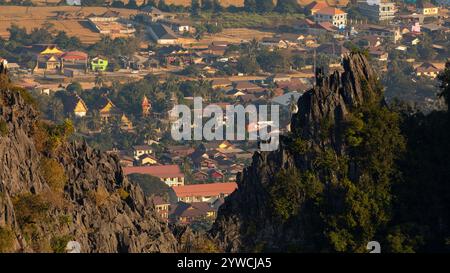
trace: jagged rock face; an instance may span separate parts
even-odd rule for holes
[[[72,209],[64,212],[72,217],[75,224],[68,234],[74,234],[74,238],[89,249],[95,252],[172,252],[176,251],[176,241],[167,225],[161,221],[155,212],[152,204],[139,187],[131,183],[125,178],[117,157],[104,154],[89,147],[84,143],[73,143],[66,146],[60,157],[60,161],[63,165],[69,178],[68,184],[65,191],[66,197],[73,204]],[[92,200],[91,192],[97,194],[102,191],[106,192],[107,198],[101,202]],[[121,190],[126,196],[118,194]]]
[[[254,242],[263,242],[265,250],[274,251],[287,251],[291,245],[302,245],[304,250],[308,250],[308,241],[304,239],[308,237],[310,241],[315,235],[315,231],[310,229],[314,217],[307,213],[300,213],[296,219],[283,223],[276,220],[269,205],[269,194],[267,189],[274,181],[274,176],[282,170],[295,168],[301,172],[307,170],[313,169],[314,151],[321,151],[326,147],[331,148],[338,154],[344,154],[346,149],[342,137],[343,123],[347,114],[353,109],[379,96],[379,91],[376,87],[376,76],[363,55],[359,54],[351,54],[343,58],[344,73],[340,74],[336,71],[326,78],[319,70],[316,74],[316,86],[299,98],[298,105],[299,111],[292,118],[291,126],[293,137],[300,137],[307,141],[308,153],[300,155],[289,149],[288,138],[281,138],[279,150],[272,152],[255,152],[252,164],[237,177],[238,189],[228,197],[218,211],[218,216],[210,233],[218,242],[225,251],[233,252],[246,251],[256,251],[261,247]],[[327,136],[323,138],[323,124],[327,119],[334,124],[331,132],[327,132]]]
[[[63,166],[67,181],[61,198],[55,198],[55,202],[51,204],[42,220],[33,224],[33,236],[42,242],[42,246],[32,245],[19,224],[14,200],[26,194],[43,196],[47,201],[52,199],[51,189],[39,171],[39,163],[42,156],[37,150],[33,138],[33,128],[38,118],[38,114],[30,104],[26,103],[19,93],[8,88],[0,88],[0,121],[5,123],[8,131],[0,136],[0,228],[8,228],[14,232],[14,241],[10,251],[29,252],[53,250],[48,245],[53,239],[65,236],[80,243],[82,252],[175,252],[177,248],[176,240],[167,225],[159,219],[150,201],[144,195],[141,189],[127,180],[123,173],[117,157],[101,153],[89,147],[84,143],[63,143],[54,158]]]
[[[341,75],[337,70],[326,78],[320,71],[316,73],[316,84],[313,89],[305,93],[298,101],[298,106],[300,110],[292,119],[292,129],[295,134],[300,136],[304,139],[310,140],[316,144],[322,146],[329,144],[333,145],[337,152],[342,153],[343,145],[340,131],[341,127],[335,126],[335,130],[330,137],[324,140],[320,136],[321,128],[324,121],[328,119],[335,124],[341,124],[344,118],[349,111],[374,98],[380,96],[374,88],[376,77],[369,64],[366,58],[359,54],[354,54],[343,59],[343,64],[344,71]]]

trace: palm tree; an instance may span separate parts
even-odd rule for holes
[[[53,121],[57,121],[62,120],[63,116],[64,108],[64,106],[62,102],[59,98],[52,98],[49,103],[49,107],[51,115],[51,117]]]
[[[95,86],[102,87],[104,82],[103,76],[101,72],[98,72],[95,78]]]
[[[198,80],[198,86],[199,94],[206,100],[204,101],[209,101],[210,97],[211,94],[210,94],[212,87],[212,82],[208,80],[202,78]]]
[[[251,40],[250,43],[247,44],[245,50],[245,54],[246,54],[251,58],[256,58],[259,47],[259,43],[255,38]]]

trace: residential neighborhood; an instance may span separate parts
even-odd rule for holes
[[[298,111],[297,100],[315,84],[315,70],[322,67],[325,71],[342,70],[341,57],[350,52],[363,52],[378,72],[388,100],[400,98],[426,111],[442,107],[442,101],[435,97],[436,76],[445,68],[445,60],[450,57],[449,44],[450,25],[448,1],[298,1],[294,12],[279,4],[266,11],[258,12],[250,6],[214,6],[212,1],[206,1],[199,7],[150,2],[134,6],[114,0],[108,8],[84,6],[82,0],[63,6],[33,6],[28,9],[43,10],[39,23],[31,27],[20,23],[20,13],[25,11],[24,7],[16,7],[19,15],[13,15],[2,9],[0,15],[3,21],[9,21],[8,26],[0,30],[0,59],[7,67],[12,78],[35,97],[46,119],[58,123],[68,119],[73,122],[75,139],[84,139],[92,146],[117,157],[125,175],[131,177],[136,174],[156,178],[151,181],[165,193],[150,194],[159,215],[165,221],[189,225],[195,222],[213,221],[221,204],[239,187],[239,176],[251,162],[258,150],[259,140],[174,141],[171,135],[172,120],[170,112],[174,105],[193,105],[195,97],[202,97],[206,104],[213,104],[225,110],[227,105],[277,105],[280,109],[280,134],[289,134],[291,117]],[[248,131],[258,130],[263,124],[246,124]],[[61,22],[78,27],[60,27]]]

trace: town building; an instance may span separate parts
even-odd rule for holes
[[[388,21],[394,19],[396,11],[396,7],[394,3],[389,0],[381,0],[377,2],[371,2],[365,1],[358,3],[358,8],[361,14],[366,17],[373,21],[377,22]]]
[[[237,184],[233,182],[228,182],[226,183],[217,183],[199,184],[187,185],[173,188],[178,199],[178,201],[182,201],[187,203],[196,202],[207,202],[212,203],[217,199],[221,197],[225,197],[232,193],[237,187]]]
[[[35,73],[48,73],[59,74],[61,71],[61,56],[65,53],[55,44],[34,44],[28,49],[35,57],[36,64],[32,71]]]
[[[88,54],[85,53],[80,51],[68,51],[70,52],[66,52],[61,55],[61,67],[63,70],[66,69],[77,70],[81,71],[86,72],[88,68]]]
[[[151,146],[147,145],[135,145],[137,146],[133,146],[133,155],[136,160],[138,160],[140,156],[145,155],[149,155],[153,154],[153,149]]]
[[[133,131],[133,125],[131,121],[129,119],[125,114],[122,114],[120,121],[120,128],[121,130],[129,132]]]
[[[103,96],[97,101],[96,106],[96,108],[98,111],[102,122],[109,122],[111,118],[119,114],[119,110],[109,98],[105,96]]]
[[[120,20],[119,13],[111,10],[109,10],[101,15],[95,15],[93,14],[88,17],[88,21],[95,30],[100,33],[103,34],[115,36],[126,35],[124,36],[131,35],[137,30],[129,23],[122,23]]]
[[[314,18],[316,23],[328,22],[332,24],[338,28],[341,29],[345,28],[347,24],[347,13],[337,8],[331,7],[328,7],[321,9],[314,14]]]
[[[163,198],[159,196],[152,196],[152,198],[151,199],[154,205],[155,209],[158,214],[163,220],[168,221],[169,217],[170,207],[170,203]]]
[[[150,115],[151,111],[151,104],[147,97],[146,98],[145,94],[142,100],[141,105],[142,114],[144,117]]]
[[[329,7],[327,3],[325,2],[313,1],[308,5],[306,6],[306,10],[308,11],[310,15],[314,15],[320,10],[324,8],[325,8]]]
[[[159,23],[153,23],[148,28],[150,35],[154,41],[158,44],[167,45],[173,45],[178,43],[178,38],[177,36],[169,26]]]
[[[192,33],[195,29],[195,28],[191,26],[191,23],[187,21],[170,19],[171,20],[163,19],[161,20],[159,20],[159,22],[167,25],[171,27],[171,28],[174,32],[179,34],[188,33]]]
[[[91,60],[91,67],[92,71],[106,71],[106,70],[108,66],[108,61],[106,58],[99,56],[97,56]]]
[[[419,66],[415,68],[415,72],[416,76],[420,77],[423,76],[428,77],[433,79],[436,78],[439,72],[439,69],[434,65],[428,62],[424,62]]]
[[[179,202],[175,205],[171,206],[170,217],[170,222],[175,222],[181,224],[189,224],[194,221],[203,220],[208,220],[206,219],[214,220],[217,215],[217,208],[206,202],[193,202],[191,203]]]
[[[363,24],[365,25],[360,25],[359,24],[358,29],[361,35],[375,36],[380,37],[395,43],[399,42],[402,38],[402,33],[401,35],[400,27],[396,26],[383,26],[371,24]]]
[[[88,108],[82,98],[77,94],[72,94],[67,96],[63,96],[63,97],[62,101],[64,106],[64,111],[68,114],[72,114],[76,117],[80,118],[85,117],[88,111]]]
[[[154,165],[158,165],[158,161],[156,157],[153,156],[148,154],[143,154],[145,155],[141,155],[138,160],[139,165],[143,166]]]
[[[153,22],[154,22],[165,19],[169,19],[174,17],[175,16],[170,13],[164,12],[151,5],[148,5],[141,8],[140,9],[140,13],[147,15],[151,20]]]
[[[427,16],[434,16],[438,15],[439,11],[439,8],[432,4],[428,2],[420,4],[417,7],[417,12],[422,15]]]

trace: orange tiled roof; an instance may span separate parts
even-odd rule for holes
[[[218,183],[200,184],[180,186],[173,188],[177,196],[177,197],[200,196],[216,196],[222,194],[229,194],[233,192],[237,188],[237,184],[234,182],[230,182],[228,183]]]
[[[184,177],[184,175],[178,165],[158,165],[156,166],[142,166],[124,167],[123,170],[125,175],[136,173],[141,174],[146,174],[161,178],[178,177]]]
[[[318,12],[317,10],[317,14],[332,15],[345,14],[345,12],[339,9],[332,7],[328,7],[321,9]]]
[[[315,1],[308,5],[308,8],[311,10],[318,10],[328,7],[328,4],[325,2],[317,2]]]
[[[88,59],[88,55],[86,53],[79,51],[70,51],[62,54],[62,58],[68,60],[86,60]]]

